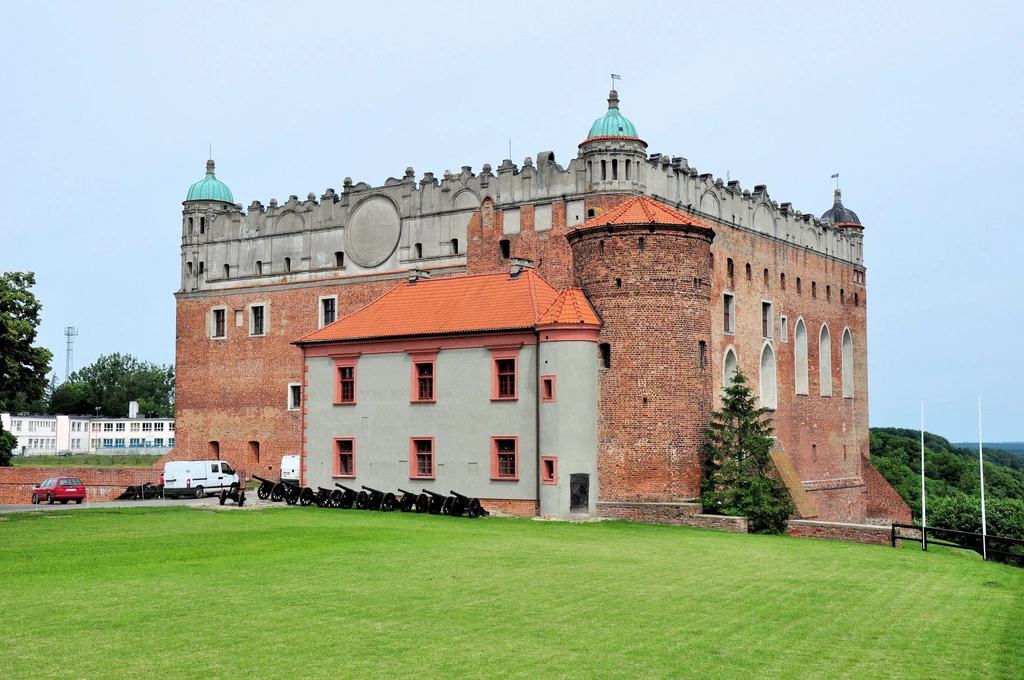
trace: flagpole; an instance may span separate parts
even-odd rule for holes
[[[926,498],[925,475],[925,458],[924,435],[924,402],[922,398],[921,403],[921,444],[920,455],[921,477],[921,496],[922,518],[921,522],[922,526],[922,538],[925,526],[927,526],[926,517]],[[922,541],[922,547],[926,544]]]
[[[984,487],[983,453],[982,438],[981,399],[979,394],[978,401],[979,431],[979,461],[980,479],[981,511],[983,559],[987,560],[987,536]]]

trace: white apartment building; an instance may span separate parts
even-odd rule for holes
[[[175,431],[174,418],[110,418],[83,416],[18,414],[0,413],[3,429],[15,435],[18,441],[16,453],[20,455],[53,455],[59,452],[108,454],[129,453],[149,453],[162,455],[170,451],[175,445]]]

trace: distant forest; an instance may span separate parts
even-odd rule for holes
[[[982,444],[985,450],[992,449],[1000,450],[1020,455],[1024,455],[1024,442],[990,442]],[[954,443],[953,446],[964,448],[972,448],[977,451],[977,442],[972,443],[968,442],[962,442],[960,443]]]

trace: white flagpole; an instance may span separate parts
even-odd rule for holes
[[[982,435],[981,404],[980,394],[978,400],[979,424],[979,462],[980,478],[981,512],[982,533],[983,543],[983,559],[987,560],[987,534],[985,504],[984,479],[983,458]]]
[[[922,513],[922,527],[927,527],[926,516],[926,499],[925,476],[925,458],[924,435],[924,402],[922,398],[921,403],[921,444],[920,455],[921,477],[921,491]]]

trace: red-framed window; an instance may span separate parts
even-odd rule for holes
[[[337,405],[350,405],[356,403],[356,369],[357,357],[335,358],[335,369],[336,373],[335,386],[335,396],[334,403]]]
[[[518,396],[517,386],[518,358],[518,346],[509,348],[492,348],[492,400],[516,400]]]
[[[541,456],[541,478],[542,484],[552,485],[556,485],[558,482],[557,457],[549,456]]]
[[[422,402],[431,403],[436,401],[436,352],[412,354],[412,388],[411,401],[416,402]]]
[[[353,438],[335,438],[334,443],[333,468],[332,474],[334,477],[347,478],[355,478],[355,443]]]
[[[555,402],[556,398],[556,378],[552,375],[548,375],[544,376],[541,376],[541,402]]]
[[[517,437],[496,436],[491,439],[491,479],[497,481],[518,481],[519,466],[518,462],[518,444]]]
[[[410,479],[435,479],[434,437],[426,437],[424,438],[411,438],[410,443]]]

